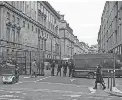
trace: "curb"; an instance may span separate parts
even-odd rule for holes
[[[111,91],[108,89],[105,90],[105,92],[111,95],[119,97],[122,97],[122,92],[115,87],[114,86],[112,91]],[[118,91],[115,91],[116,90]]]

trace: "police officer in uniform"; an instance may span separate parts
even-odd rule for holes
[[[59,72],[61,77],[61,71],[62,65],[61,60],[58,64],[57,73],[57,77]]]

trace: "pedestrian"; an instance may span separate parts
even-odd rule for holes
[[[44,62],[41,62],[41,73],[43,77],[45,73],[44,72]]]
[[[54,71],[55,65],[55,61],[53,61],[51,65],[51,76],[54,76]]]
[[[35,76],[36,77],[38,76],[36,74],[37,70],[37,66],[35,58],[33,62],[32,61],[31,73],[31,77]]]
[[[71,62],[70,61],[68,68],[69,66],[69,77],[71,77],[72,76],[73,78],[73,74],[74,64]]]
[[[63,76],[66,76],[67,72],[68,62],[64,62],[63,67]]]
[[[96,73],[96,77],[95,86],[93,89],[97,89],[97,83],[100,83],[103,87],[103,91],[106,87],[104,83],[103,76],[102,78],[101,66],[99,65],[97,65]]]
[[[57,77],[59,72],[61,77],[61,71],[62,65],[61,60],[58,64],[57,73]]]

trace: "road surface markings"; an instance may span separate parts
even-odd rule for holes
[[[65,96],[69,96],[73,98],[76,97],[80,97],[82,95],[62,95]]]
[[[94,89],[92,88],[94,87],[88,87],[91,93],[96,93],[96,90]]]
[[[13,93],[22,93],[22,91],[8,91],[6,92]]]
[[[50,76],[46,77],[45,77],[38,80],[32,82],[37,82],[42,80],[52,77]]]
[[[68,85],[76,87],[83,87],[88,88],[88,86],[86,85],[80,85],[70,84],[58,83],[46,82],[39,82],[41,83],[48,84],[52,84],[56,85],[54,84],[59,85]]]
[[[22,81],[21,83],[21,81],[17,83],[14,84],[18,84],[25,83],[28,82],[26,83],[31,82],[35,82],[35,83],[41,80],[47,79],[48,78],[52,76],[47,76],[49,77],[45,77],[35,81]]]
[[[17,97],[19,96],[9,95],[1,95],[0,97]]]
[[[31,78],[31,76],[27,77],[23,77],[26,78]]]
[[[22,99],[8,99],[11,100],[24,100]]]
[[[71,82],[77,79],[70,79]]]

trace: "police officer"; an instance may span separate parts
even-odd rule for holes
[[[102,75],[101,68],[101,66],[99,65],[97,65],[96,73],[96,77],[95,86],[93,89],[97,89],[97,83],[98,83],[102,84],[103,88],[103,90],[106,88],[104,82]]]
[[[55,61],[53,61],[51,65],[51,76],[54,76],[54,71],[55,65]]]
[[[60,61],[58,64],[57,73],[57,77],[59,72],[61,77],[61,72],[62,64]]]
[[[72,75],[73,78],[73,72],[74,66],[73,62],[70,62],[69,67],[69,77]]]
[[[63,67],[63,76],[66,76],[67,72],[68,62],[64,62]]]

